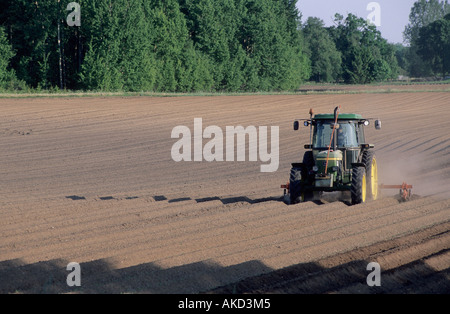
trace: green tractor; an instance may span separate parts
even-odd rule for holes
[[[369,119],[364,119],[360,114],[340,114],[340,107],[336,107],[333,114],[317,114],[313,116],[313,110],[310,111],[310,119],[304,120],[304,125],[310,128],[310,144],[305,145],[305,152],[302,163],[293,163],[288,184],[281,187],[285,189],[285,201],[290,204],[294,204],[319,199],[323,192],[350,192],[352,204],[360,204],[372,200],[376,200],[378,196],[378,184],[377,161],[373,150],[374,145],[366,143],[364,132],[364,127],[369,125]],[[375,124],[375,129],[381,129],[381,122],[376,119]],[[294,130],[299,130],[299,121],[294,121]]]

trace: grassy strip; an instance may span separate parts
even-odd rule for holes
[[[190,93],[146,92],[113,92],[91,91],[87,92],[73,91],[52,91],[0,92],[0,98],[61,98],[68,97],[72,98],[81,97],[181,97],[222,96],[250,96],[273,95],[307,95],[362,94],[400,93],[440,92],[450,92],[450,83],[428,84],[402,84],[402,86],[418,86],[414,89],[400,89],[396,88],[391,85],[384,88],[382,84],[378,86],[381,88],[371,89],[366,89],[363,87],[373,87],[378,85],[365,85],[361,87],[360,85],[304,85],[299,91],[285,91],[279,92],[275,91],[269,92],[194,92]],[[430,85],[439,87],[429,88],[423,85]],[[321,87],[326,89],[314,89],[309,87]],[[347,89],[332,89],[334,88],[349,88]]]

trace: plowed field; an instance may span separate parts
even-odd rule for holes
[[[450,92],[417,92],[343,95],[283,95],[192,97],[122,97],[0,99],[0,293],[200,293],[204,292],[299,293],[414,293],[450,293]],[[337,194],[326,194],[322,200],[289,206],[283,203],[280,185],[287,182],[291,163],[302,161],[303,145],[309,142],[309,128],[292,131],[293,119],[307,118],[311,106],[317,114],[331,112],[337,104],[342,106],[342,112],[352,112],[382,120],[382,129],[376,131],[372,123],[366,131],[366,139],[375,146],[379,171],[379,183],[391,184],[412,183],[414,196],[409,202],[399,202],[396,190],[386,190],[378,200],[352,207]],[[203,128],[215,125],[225,130],[226,126],[279,126],[279,169],[272,173],[261,173],[260,167],[263,162],[174,162],[170,150],[177,139],[171,139],[172,128],[184,125],[194,130],[194,118],[202,118]],[[68,262],[78,262],[81,267],[81,287],[69,287],[66,282]],[[381,286],[369,287],[366,283],[369,262],[378,262],[381,268]]]

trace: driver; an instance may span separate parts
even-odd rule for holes
[[[354,147],[358,146],[355,132],[354,125],[352,124],[341,123],[337,133],[337,146],[340,147]]]
[[[341,125],[342,126],[338,129],[337,140],[337,146],[340,147],[346,147],[347,145],[347,138],[346,138],[343,126]]]

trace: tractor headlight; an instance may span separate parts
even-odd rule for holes
[[[312,170],[315,172],[318,172],[319,168],[318,170],[318,166],[313,166]]]
[[[332,169],[333,172],[337,172],[339,169],[339,167],[337,166],[333,166]]]

